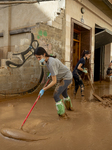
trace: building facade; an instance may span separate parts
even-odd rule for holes
[[[102,1],[96,1],[94,4],[94,1],[90,0],[77,0],[75,1],[71,0],[67,0],[66,3],[66,40],[65,53],[65,57],[66,65],[70,66],[71,64],[71,69],[73,69],[77,62],[80,58],[81,56],[81,52],[85,49],[90,50],[91,52],[91,59],[89,63],[90,68],[89,69],[91,73],[91,78],[93,81],[97,81],[101,79],[105,79],[106,77],[106,70],[111,60],[112,42],[112,4],[108,3],[109,6]]]
[[[91,58],[87,65],[92,81],[97,81],[102,79],[106,79],[106,70],[112,58],[112,6],[111,1],[105,0],[99,0],[95,1],[91,0],[63,0],[47,1],[48,0],[37,3],[15,4],[0,4],[0,60],[1,58],[0,65],[1,65],[0,72],[0,85],[1,83],[0,93],[20,93],[26,91],[31,91],[37,87],[43,77],[43,84],[46,79],[48,70],[43,67],[45,74],[42,76],[42,68],[37,61],[33,55],[33,51],[29,47],[32,40],[36,40],[39,45],[44,47],[48,52],[50,54],[57,55],[58,58],[72,71],[75,66],[77,62],[81,57],[82,51],[86,49],[91,52]]]

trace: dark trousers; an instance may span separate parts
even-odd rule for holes
[[[67,90],[68,85],[70,84],[72,80],[62,80],[61,82],[57,83],[57,85],[55,89],[54,96],[55,102],[61,101],[60,100],[60,95],[62,94],[63,97],[66,98],[68,97]]]
[[[74,74],[73,75],[73,77],[75,82],[75,86],[74,93],[76,94],[79,87],[80,85],[81,92],[81,96],[84,96],[84,85],[81,77],[76,70]]]

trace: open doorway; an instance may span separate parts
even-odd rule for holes
[[[97,25],[95,25],[95,44],[94,59],[94,81],[104,80],[104,76],[105,64],[104,66],[105,62],[105,44],[107,44],[110,40],[108,33],[107,34],[106,29],[101,27]]]
[[[101,47],[100,47],[96,49],[95,48],[94,57],[94,81],[104,80],[104,65],[105,51],[105,47],[103,46]]]
[[[71,59],[70,57],[71,65],[71,71],[72,69],[72,72],[75,67],[77,63],[80,59],[82,57],[82,53],[84,50],[88,50],[91,51],[91,28],[87,26],[82,23],[81,23],[76,20],[72,19],[72,25],[71,40]],[[89,61],[87,62],[85,67],[87,67],[90,71],[89,67],[90,69]]]
[[[94,81],[99,81],[100,79],[100,52],[101,52],[100,48],[96,49],[95,48],[94,61]]]

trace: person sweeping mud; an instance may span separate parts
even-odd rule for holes
[[[81,76],[84,71],[84,73],[88,73],[88,72],[86,68],[84,68],[86,60],[90,58],[91,55],[89,51],[88,50],[84,50],[82,56],[82,57],[78,62],[73,71],[73,76],[75,83],[74,95],[76,96],[76,94],[78,90],[78,89],[80,85],[81,93],[82,100],[84,100],[84,86]]]
[[[73,109],[72,105],[71,100],[67,93],[67,88],[70,83],[71,83],[72,79],[72,74],[70,70],[63,64],[62,63],[59,59],[56,58],[56,56],[53,56],[49,55],[43,47],[38,47],[34,52],[34,54],[39,61],[41,63],[45,63],[50,73],[49,78],[51,75],[52,80],[50,84],[42,89],[39,93],[41,97],[43,95],[45,91],[53,86],[57,83],[57,85],[55,89],[54,96],[55,101],[56,103],[56,107],[58,115],[64,117],[66,116],[64,104],[68,110],[73,110]],[[60,97],[61,93],[63,97],[64,105],[61,99],[60,98]]]

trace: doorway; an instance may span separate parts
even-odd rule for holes
[[[73,39],[73,67],[74,69],[77,63],[80,59],[80,52],[81,38],[81,32],[75,29],[74,28]]]
[[[100,47],[96,49],[95,48],[94,57],[94,81],[99,81],[100,79],[100,81],[104,79],[104,63],[105,53],[105,49],[103,45],[102,47]]]
[[[94,61],[94,81],[99,81],[100,79],[100,48],[96,49],[95,48]]]
[[[82,52],[85,50],[89,50],[91,53],[91,28],[87,26],[82,23],[81,23],[74,19],[72,19],[71,30],[72,28],[71,33],[71,53],[70,60],[71,70],[72,72],[75,67],[77,63],[80,59],[82,56]],[[89,61],[86,64],[86,66],[89,70],[90,64],[89,66]]]
[[[109,42],[111,42],[107,40],[109,39],[110,41],[109,35],[107,37],[107,34],[106,29],[101,27],[96,24],[95,27],[95,44],[94,59],[94,81],[99,81],[99,79],[101,83],[101,80],[104,80],[104,76],[105,64],[104,66],[105,62],[105,44]]]

